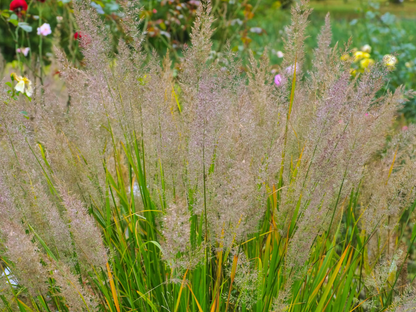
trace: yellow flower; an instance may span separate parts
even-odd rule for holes
[[[361,51],[368,53],[372,53],[371,52],[372,49],[370,45],[367,44],[365,45],[362,47],[361,46]]]
[[[383,57],[383,64],[390,70],[396,69],[395,68],[395,66],[398,61],[396,57],[392,55],[388,54]]]
[[[369,58],[366,58],[360,61],[360,67],[364,69],[365,69],[370,66],[374,64],[375,62],[374,60]]]
[[[12,74],[13,78],[17,81],[16,87],[15,85],[15,90],[22,93],[28,95],[26,96],[31,97],[33,93],[32,83],[28,78],[21,76],[19,76],[14,73]]]
[[[350,69],[350,73],[352,76],[356,76],[357,72],[358,71],[352,68]]]
[[[407,62],[406,61],[405,66],[408,68],[412,67],[412,63],[411,62]]]
[[[370,54],[366,52],[360,51],[358,51],[354,53],[354,57],[355,57],[354,61],[356,61],[360,60],[364,58],[370,58]]]

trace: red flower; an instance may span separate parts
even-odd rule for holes
[[[21,11],[27,11],[28,7],[28,6],[25,0],[13,0],[10,4],[10,10],[15,12],[16,13],[20,16],[21,15]]]
[[[78,31],[74,34],[74,38],[77,40],[79,40],[79,46],[83,48],[87,47],[85,46],[91,43],[92,39],[88,34],[85,34]]]

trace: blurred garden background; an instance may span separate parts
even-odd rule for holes
[[[310,21],[308,46],[306,50],[312,51],[316,43],[314,39],[317,35],[327,13],[331,13],[334,41],[338,41],[341,48],[352,36],[353,40],[351,46],[366,53],[364,59],[379,61],[387,54],[394,55],[398,60],[388,88],[393,89],[402,84],[409,88],[416,89],[416,2],[412,0],[371,1],[365,0],[320,0],[311,2],[311,6],[314,10]],[[71,7],[71,0],[13,0],[1,0],[0,45],[4,60],[11,66],[18,66],[18,61],[29,63],[29,58],[36,58],[37,62],[51,63],[53,42],[64,48],[72,60],[82,65],[77,39],[78,35]],[[219,57],[222,50],[229,48],[241,54],[242,59],[246,60],[250,49],[256,55],[261,55],[266,47],[272,62],[277,68],[282,58],[283,38],[285,27],[290,21],[290,0],[214,0],[213,9],[216,19],[216,29],[212,57]],[[180,67],[181,52],[190,39],[189,35],[195,14],[200,1],[196,0],[143,0],[142,5],[142,26],[145,30],[145,46],[147,50],[155,49],[161,56],[168,50],[176,62],[176,66]],[[102,17],[113,36],[112,40],[115,51],[120,37],[128,40],[118,22],[123,18],[118,0],[96,1],[90,3]],[[416,100],[405,105],[401,112],[403,124],[416,121]],[[51,34],[44,36],[37,35],[37,28],[46,23],[51,26]],[[19,13],[21,3],[27,3],[27,12]],[[369,64],[369,61],[359,63],[351,72]],[[311,61],[307,58],[307,66],[311,66]],[[41,39],[43,52],[39,50]],[[39,51],[43,55],[38,59]]]

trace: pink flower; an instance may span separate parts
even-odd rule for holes
[[[39,35],[46,36],[52,33],[50,25],[47,23],[45,23],[38,28],[37,29],[37,34]]]
[[[403,126],[402,129],[402,131],[407,131],[408,129],[408,127],[407,126]]]
[[[286,73],[290,75],[293,75],[295,70],[295,65],[292,65],[288,66],[285,70]],[[298,70],[298,65],[296,62],[296,73],[298,73],[299,69]]]
[[[30,48],[26,47],[25,48],[21,47],[23,48],[19,48],[15,51],[18,53],[21,53],[25,56],[27,56],[29,52]]]
[[[281,75],[279,74],[278,74],[274,77],[274,81],[276,85],[276,86],[280,86],[282,84],[282,80],[283,80]]]
[[[157,12],[157,10],[155,9],[153,9],[153,13],[156,14]]]
[[[190,3],[188,4],[191,4],[195,6],[198,6],[202,3],[200,1],[196,0],[192,0],[188,2]]]
[[[366,112],[365,116],[369,116],[368,112],[367,114]]]

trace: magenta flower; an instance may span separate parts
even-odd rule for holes
[[[276,86],[280,86],[282,84],[282,80],[283,80],[281,75],[279,74],[278,74],[274,77],[274,81],[276,85]]]

